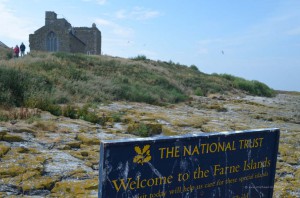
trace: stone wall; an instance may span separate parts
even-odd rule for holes
[[[71,35],[73,36],[70,36],[70,43],[69,41],[70,45],[70,52],[75,53],[85,53],[86,51],[86,47],[85,43],[84,43],[79,39],[75,36]]]
[[[75,35],[86,44],[86,53],[91,54],[95,54],[100,55],[101,53],[101,32],[95,27],[94,23],[92,28],[84,27],[78,27],[74,28]]]
[[[46,12],[45,21],[45,25],[48,25],[56,21],[57,19],[57,14],[55,12],[47,11]]]
[[[50,24],[46,25],[39,29],[33,34],[29,34],[30,49],[33,50],[45,51],[49,51],[47,48],[47,38],[48,34],[52,32],[55,33],[57,40],[57,50],[55,51],[65,51],[70,52],[70,36],[69,32],[71,28],[71,24],[69,23],[64,19],[57,19],[56,21]]]

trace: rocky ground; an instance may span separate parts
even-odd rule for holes
[[[53,116],[47,112],[41,112],[35,109],[2,109],[0,115],[9,114],[13,114],[16,119],[5,122],[0,122],[0,197],[97,197],[98,179],[99,145],[100,140],[138,137],[140,135],[178,135],[187,133],[242,130],[247,129],[270,128],[280,128],[281,132],[274,197],[300,197],[300,93],[280,93],[274,98],[267,98],[247,96],[235,96],[212,95],[208,97],[193,97],[186,103],[164,106],[156,106],[140,103],[116,102],[109,104],[98,104],[90,111],[94,111],[101,117],[108,117],[102,125],[94,124],[81,120]]]

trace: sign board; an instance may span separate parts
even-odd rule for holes
[[[193,198],[204,197],[227,198],[272,197],[280,132],[279,129],[263,129],[259,130],[197,134],[181,136],[119,140],[103,141],[100,148],[99,185],[99,198],[159,198],[165,197],[180,198],[185,197]]]

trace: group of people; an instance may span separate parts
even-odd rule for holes
[[[14,51],[14,55],[17,59],[19,57],[19,53],[22,58],[25,54],[25,50],[26,48],[24,44],[23,45],[23,41],[20,46],[20,48],[17,44],[13,50]]]

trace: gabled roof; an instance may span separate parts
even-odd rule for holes
[[[10,48],[2,42],[0,40],[0,47],[6,48]]]
[[[66,19],[62,18],[61,19],[57,19],[53,22],[50,24],[45,25],[41,27],[35,31],[34,30],[34,34],[35,34],[41,31],[46,28],[53,27],[55,27],[57,23],[58,24],[62,24],[60,25],[60,28],[68,29],[73,26],[71,26],[71,25]],[[61,25],[63,24],[65,24],[65,25]]]

